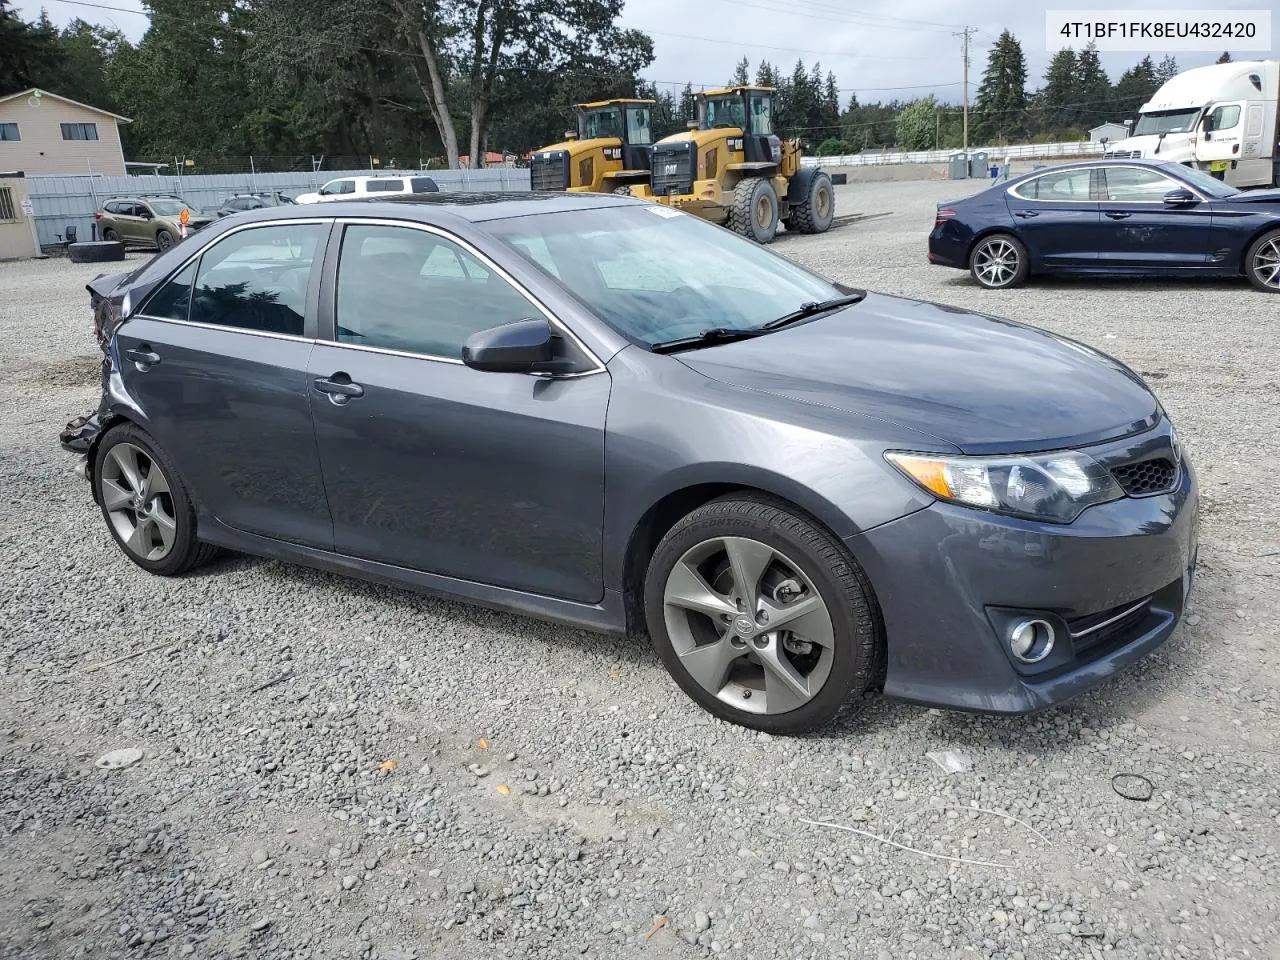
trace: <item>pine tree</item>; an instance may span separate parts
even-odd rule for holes
[[[1110,108],[1113,93],[1110,81],[1101,65],[1097,49],[1091,41],[1079,54],[1076,62],[1075,107],[1074,114],[1077,123],[1084,127],[1095,126],[1104,119]]]
[[[1159,85],[1155,75],[1155,67],[1149,55],[1121,75],[1114,88],[1112,103],[1112,119],[1123,120],[1135,116],[1142,105],[1148,101]]]
[[[688,123],[697,119],[697,113],[694,93],[691,83],[686,83],[681,93],[678,111],[679,129],[685,129]]]
[[[832,129],[823,131],[824,136],[836,136],[837,132],[835,128],[839,126],[840,117],[839,91],[834,73],[829,71],[826,77],[822,101],[822,118],[821,123]]]
[[[1219,64],[1223,64],[1232,62],[1232,59],[1230,53],[1224,51],[1215,63]]]
[[[1171,79],[1179,73],[1179,68],[1175,58],[1171,55],[1166,55],[1155,69],[1155,76],[1157,83],[1161,85]]]
[[[766,60],[761,60],[755,75],[755,85],[767,87],[777,87],[777,70],[771,63]]]
[[[1076,55],[1072,49],[1066,47],[1052,57],[1046,70],[1043,86],[1036,96],[1036,112],[1040,131],[1046,133],[1072,126],[1075,120],[1077,65]]]
[[[744,56],[735,66],[734,74],[728,86],[740,86],[749,84],[749,72],[750,66],[748,58]]]
[[[1023,135],[1026,127],[1026,63],[1022,48],[1017,39],[1006,29],[999,37],[989,53],[988,63],[977,93],[975,112],[977,117],[979,134],[982,138],[1008,141]]]

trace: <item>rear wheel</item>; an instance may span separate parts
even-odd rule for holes
[[[181,479],[150,436],[134,424],[125,424],[109,431],[99,445],[95,459],[93,479],[99,504],[112,536],[130,560],[149,572],[164,576],[181,574],[208,561],[218,552],[216,547],[199,542],[195,536],[196,521],[193,507]]]
[[[1005,289],[1019,285],[1025,281],[1030,271],[1026,247],[1010,234],[994,234],[983,238],[974,247],[970,256],[970,272],[977,283],[988,289]]]
[[[117,231],[112,228],[105,228],[102,233],[102,239],[105,241],[109,241],[114,242],[120,239]]]
[[[752,178],[740,182],[734,192],[733,204],[729,212],[728,225],[734,231],[763,244],[771,243],[775,236],[779,221],[779,207],[778,198],[771,181],[765,178]]]
[[[834,220],[834,193],[830,178],[825,172],[820,171],[810,178],[804,199],[793,207],[794,212],[792,216],[795,227],[799,232],[811,234],[827,232]]]
[[[864,692],[874,680],[879,639],[874,601],[863,573],[838,539],[778,501],[736,494],[710,503],[685,516],[661,541],[648,568],[645,589],[646,622],[657,652],[679,686],[705,709],[724,720],[771,732],[802,733],[827,724],[851,698]]]
[[[166,251],[172,247],[174,243],[174,236],[166,230],[159,230],[156,235],[156,242],[158,249],[162,252]]]
[[[1245,258],[1246,272],[1252,285],[1259,290],[1272,293],[1280,293],[1280,230],[1274,230],[1261,236],[1251,246]]]

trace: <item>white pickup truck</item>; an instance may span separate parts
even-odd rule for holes
[[[1125,159],[1141,157],[1182,163],[1209,173],[1238,188],[1280,186],[1280,60],[1258,60],[1219,64],[1187,70],[1166,82],[1141,109],[1130,137],[1112,144],[1105,153],[1106,158]]]

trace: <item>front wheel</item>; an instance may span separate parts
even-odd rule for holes
[[[1251,246],[1245,258],[1246,272],[1252,285],[1259,290],[1271,293],[1280,293],[1280,230],[1274,230],[1260,236]]]
[[[830,722],[850,699],[864,692],[874,679],[880,640],[875,602],[864,574],[839,540],[780,502],[761,497],[732,495],[704,505],[681,520],[663,537],[649,565],[645,587],[646,621],[657,652],[679,686],[710,713],[731,722],[774,733],[804,733]]]
[[[1020,285],[1025,281],[1029,273],[1028,255],[1025,246],[1010,234],[994,234],[983,238],[975,245],[970,256],[970,272],[976,283],[988,289],[1006,289]]]
[[[173,235],[169,232],[165,230],[159,230],[156,235],[156,243],[159,251],[164,252],[170,249],[173,245],[175,241]]]
[[[761,244],[771,243],[775,237],[779,221],[779,201],[772,182],[762,177],[744,180],[735,187],[732,207],[729,212],[728,224],[732,230]]]
[[[833,222],[835,205],[833,187],[829,176],[824,171],[818,171],[809,180],[804,198],[794,206],[794,222],[799,232],[811,234],[827,232]]]

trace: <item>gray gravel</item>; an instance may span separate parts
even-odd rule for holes
[[[99,268],[52,261],[0,265],[0,348],[9,376],[0,400],[0,650],[5,662],[0,688],[0,957],[397,958],[587,957],[915,958],[1280,958],[1280,791],[1276,619],[1280,611],[1280,501],[1270,490],[1279,456],[1280,303],[1237,283],[1042,282],[995,295],[923,260],[934,201],[957,193],[952,183],[903,183],[839,188],[840,212],[888,213],[819,237],[780,237],[774,249],[850,282],[1035,322],[1100,346],[1151,377],[1199,466],[1205,494],[1200,577],[1187,625],[1153,658],[1072,705],[1030,718],[993,719],[927,710],[868,696],[834,728],[808,739],[770,738],[714,721],[680,695],[649,648],[252,558],[231,557],[182,580],[151,579],[120,556],[55,439],[61,425],[94,404],[96,361],[83,285]],[[1151,778],[1151,802],[1128,802],[1112,792],[1111,777],[1128,771]],[[998,865],[983,866],[925,857],[836,828],[852,827],[928,853]],[[961,750],[973,768],[947,775],[925,753]],[[143,760],[116,770],[94,766],[108,751],[142,748]]]

